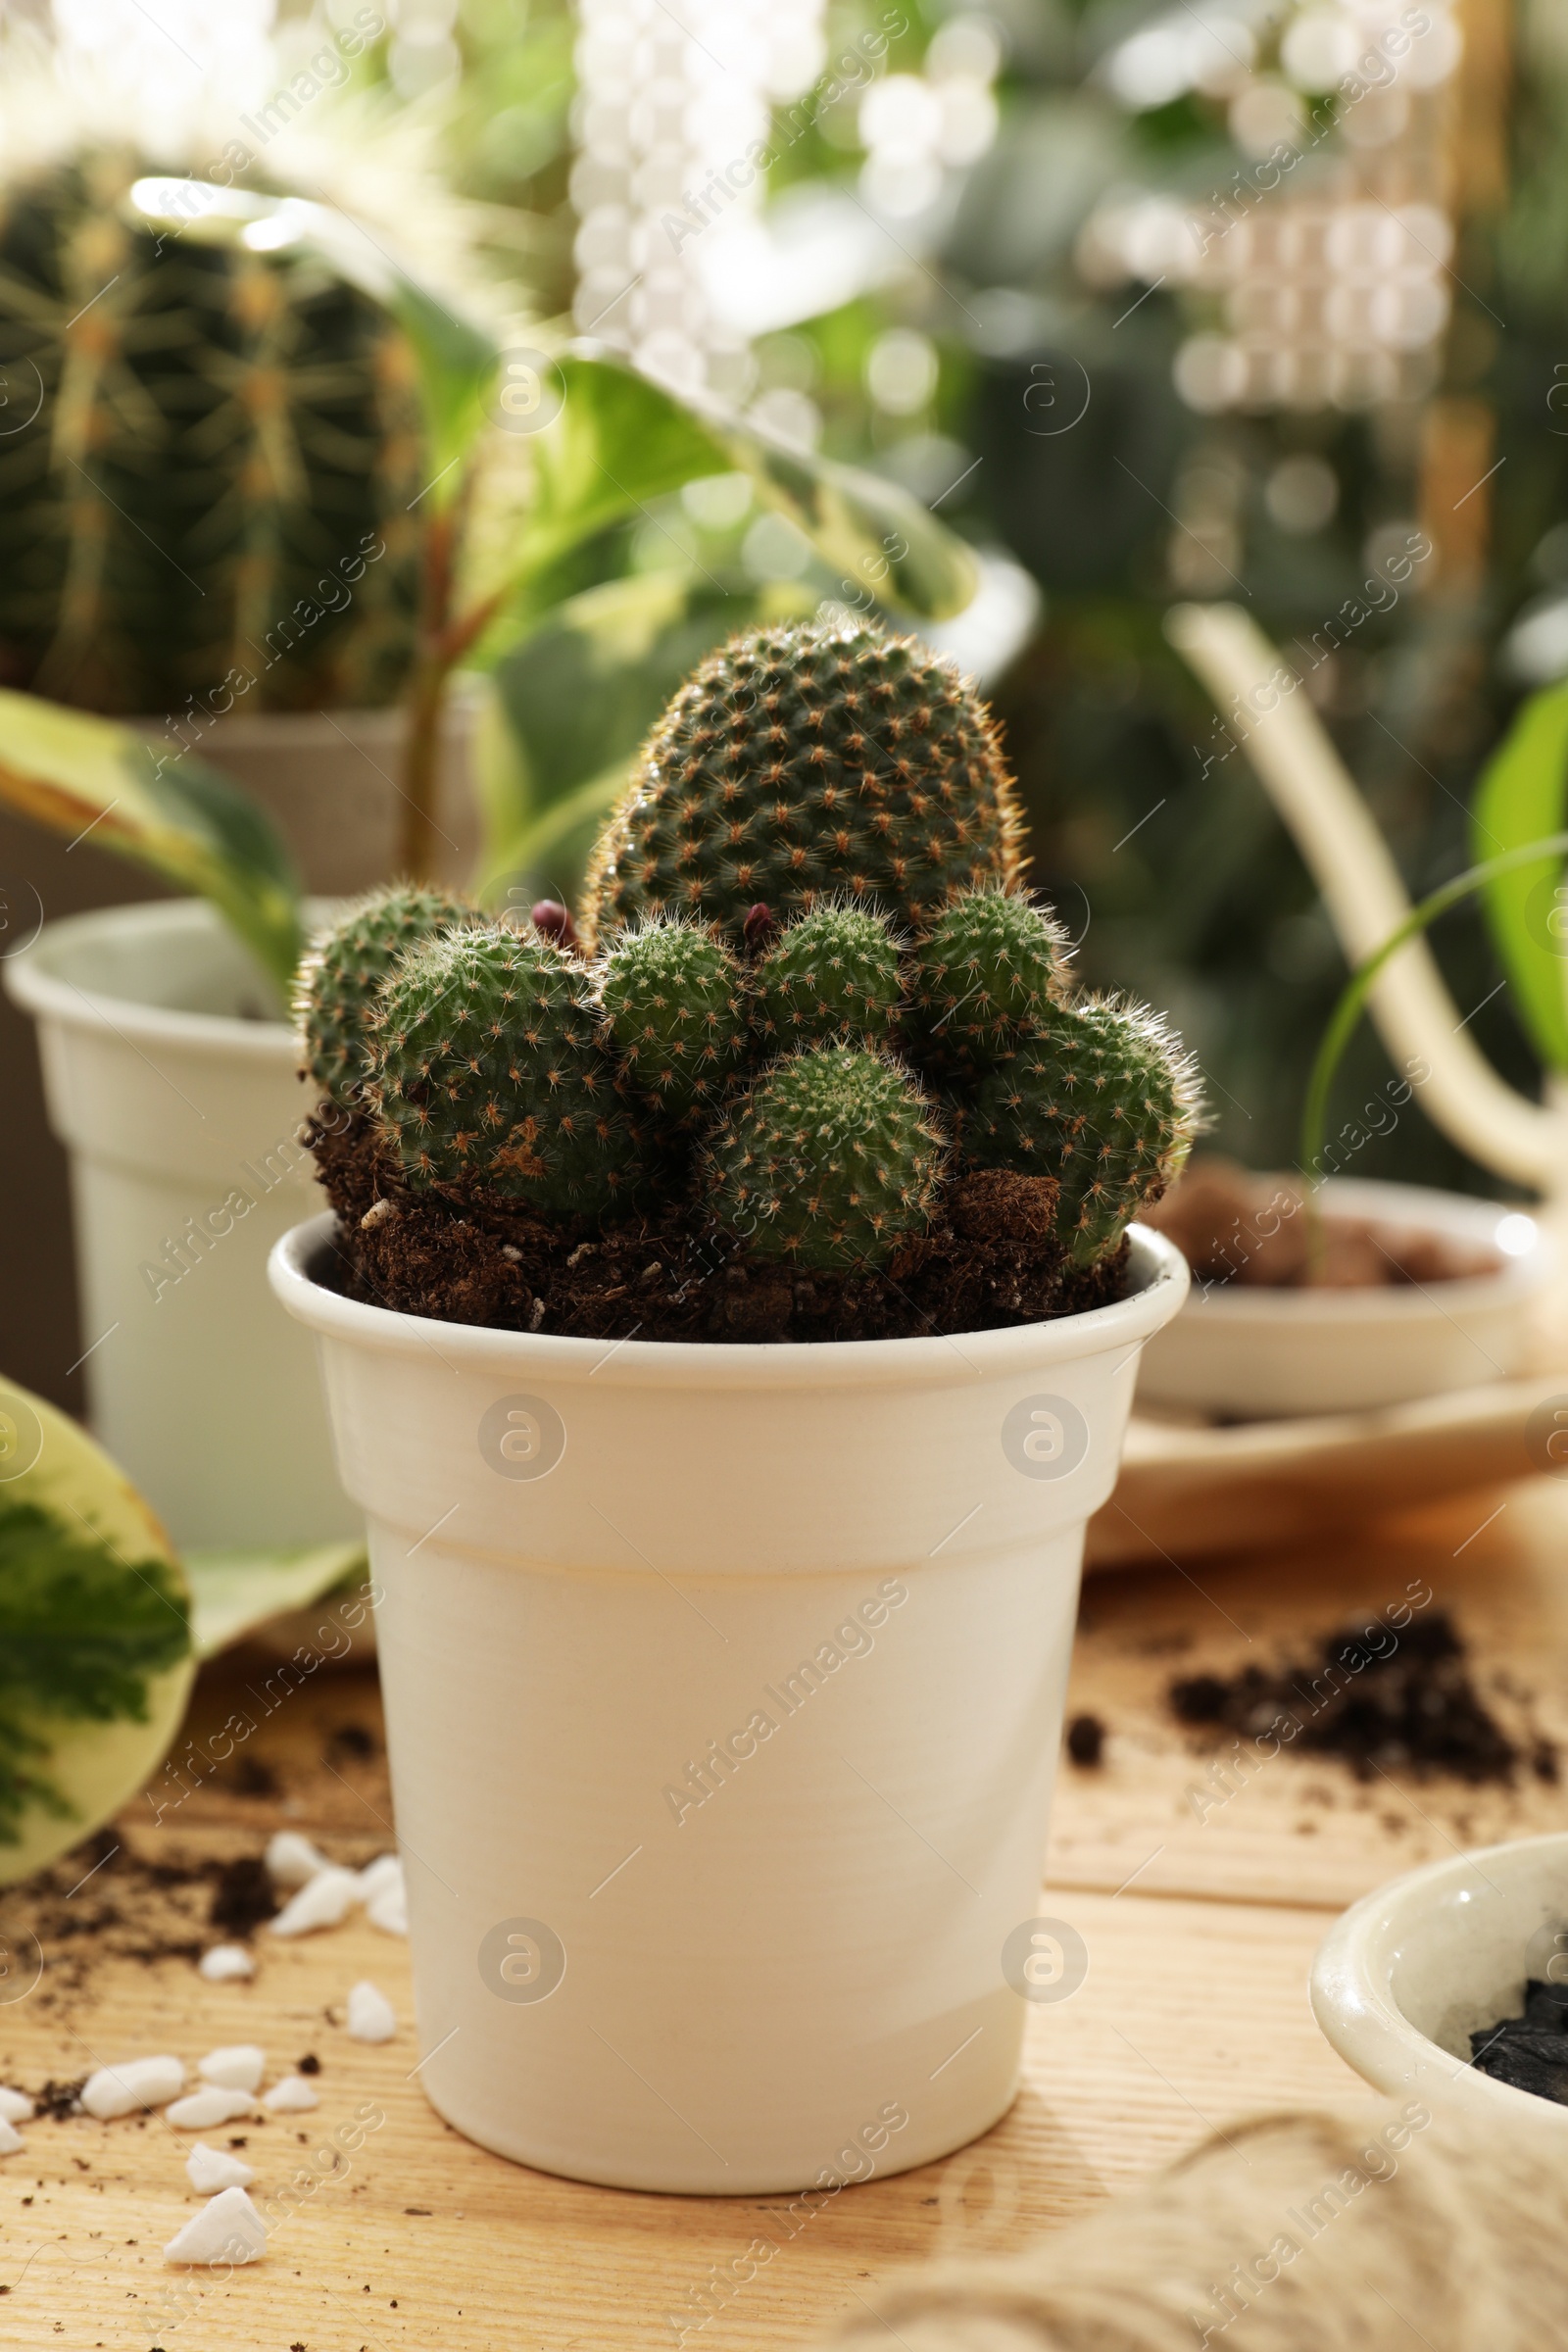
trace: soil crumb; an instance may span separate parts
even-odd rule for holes
[[[1470,2034],[1474,2070],[1531,2094],[1568,2105],[1568,1985],[1532,1979],[1527,1981],[1524,2012]]]
[[[225,1936],[245,1938],[275,1914],[278,1907],[270,1877],[261,1857],[241,1856],[220,1865],[208,1915],[211,1927]]]
[[[1127,1244],[1091,1272],[1071,1268],[1054,1231],[1055,1180],[1006,1171],[971,1171],[949,1186],[938,1225],[904,1243],[886,1270],[861,1274],[821,1273],[755,1260],[720,1237],[692,1235],[677,1206],[588,1237],[552,1224],[512,1202],[410,1194],[387,1165],[367,1121],[338,1126],[311,1121],[307,1134],[326,1195],[338,1216],[339,1284],[348,1297],[431,1319],[597,1339],[773,1344],[956,1334],[1051,1320],[1111,1301],[1125,1292]]]
[[[1195,1161],[1162,1200],[1145,1213],[1145,1221],[1164,1233],[1184,1251],[1198,1281],[1254,1287],[1374,1288],[1430,1284],[1495,1274],[1503,1262],[1496,1252],[1426,1228],[1331,1214],[1323,1219],[1324,1263],[1314,1278],[1310,1264],[1310,1228],[1305,1188],[1296,1179],[1257,1175],[1220,1156],[1203,1156]]]
[[[1102,1764],[1106,1728],[1100,1718],[1091,1713],[1082,1713],[1072,1719],[1066,1732],[1066,1745],[1069,1758],[1074,1765],[1086,1769],[1097,1769]]]
[[[1204,1672],[1172,1681],[1167,1699],[1181,1724],[1273,1741],[1300,1752],[1339,1757],[1362,1783],[1383,1771],[1406,1769],[1423,1778],[1446,1777],[1473,1785],[1511,1783],[1526,1754],[1494,1716],[1475,1688],[1462,1639],[1447,1612],[1438,1611],[1395,1636],[1388,1626],[1343,1629],[1325,1637],[1316,1655],[1270,1670],[1250,1664],[1229,1679]],[[1555,1758],[1548,1742],[1535,1741],[1529,1759],[1536,1770],[1543,1749]]]

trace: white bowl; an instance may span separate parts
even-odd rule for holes
[[[1471,2064],[1470,2034],[1523,2011],[1525,1979],[1568,1972],[1568,1835],[1554,1833],[1455,1856],[1408,1873],[1361,1899],[1344,1915],[1319,1949],[1311,1974],[1311,2000],[1318,2024],[1335,2049],[1376,2088],[1392,2095],[1419,2095],[1437,2111],[1461,2111],[1551,2134],[1559,2149],[1568,2148],[1568,2109],[1480,2074]]]
[[[1522,1370],[1530,1348],[1532,1316],[1556,1261],[1551,1244],[1535,1220],[1503,1204],[1418,1187],[1341,1178],[1322,1188],[1325,1212],[1418,1228],[1498,1250],[1504,1262],[1496,1273],[1432,1284],[1359,1289],[1279,1289],[1195,1281],[1179,1317],[1146,1345],[1138,1401],[1245,1419],[1367,1410],[1501,1380]]]

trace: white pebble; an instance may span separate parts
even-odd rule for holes
[[[265,2096],[263,2102],[269,2109],[283,2113],[304,2113],[318,2106],[318,2095],[308,2081],[296,2073],[281,2079]]]
[[[387,1884],[401,1884],[403,1875],[401,1859],[396,1853],[385,1853],[376,1857],[359,1872],[360,1900],[368,1905]]]
[[[227,1943],[209,1948],[198,1963],[199,1974],[207,1981],[217,1983],[242,1980],[254,1977],[256,1964],[250,1952],[241,1944]]]
[[[265,1865],[275,1884],[288,1887],[302,1886],[328,1866],[326,1859],[301,1833],[286,1830],[274,1833],[265,1851]]]
[[[175,2101],[165,2110],[165,2119],[176,2130],[204,2130],[226,2123],[253,2112],[256,2102],[252,2092],[207,2082],[193,2092]]]
[[[347,2005],[347,2031],[350,2036],[366,2042],[377,2043],[389,2040],[397,2031],[396,2015],[390,2002],[374,1984],[362,1980],[351,1988]]]
[[[0,2120],[13,2124],[30,2119],[33,2113],[33,2102],[27,2095],[8,2087],[0,2087]]]
[[[247,2187],[255,2178],[254,2170],[236,2157],[199,2141],[193,2146],[186,2160],[185,2170],[192,2187],[205,2195],[229,2187]]]
[[[271,1935],[290,1938],[315,1930],[340,1924],[356,1900],[358,1888],[357,1875],[345,1869],[330,1866],[324,1867],[297,1892],[269,1924]]]
[[[0,2155],[10,2155],[23,2150],[25,2144],[22,2136],[9,2120],[0,2119]]]
[[[165,2260],[171,2264],[215,2265],[219,2263],[241,2264],[260,2259],[266,2253],[266,2225],[242,2186],[225,2187],[186,2223],[165,2249]]]
[[[100,2120],[110,2120],[141,2110],[159,2108],[177,2097],[185,2082],[185,2069],[175,2056],[156,2056],[99,2069],[89,2077],[80,2094],[83,2110]]]
[[[367,1906],[366,1916],[370,1924],[386,1933],[406,1936],[409,1931],[406,1891],[401,1877],[396,1881],[385,1884]]]
[[[225,2045],[212,2050],[199,2061],[198,2072],[204,2081],[232,2090],[257,2091],[265,2071],[265,2051],[258,2045]]]

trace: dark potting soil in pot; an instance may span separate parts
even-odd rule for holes
[[[1568,1984],[1527,1980],[1525,2007],[1522,2015],[1502,2020],[1470,2035],[1474,2069],[1511,2086],[1568,2106]]]
[[[1527,1761],[1540,1779],[1555,1782],[1558,1766],[1551,1742],[1535,1738],[1522,1745],[1496,1721],[1475,1687],[1462,1639],[1447,1612],[1437,1611],[1394,1634],[1388,1626],[1352,1626],[1329,1634],[1314,1655],[1271,1669],[1250,1664],[1229,1678],[1203,1672],[1171,1683],[1167,1698],[1183,1724],[1269,1741],[1270,1754],[1282,1748],[1342,1758],[1359,1781],[1369,1781],[1380,1771],[1408,1769],[1420,1776],[1446,1776],[1469,1784],[1509,1783]]]
[[[309,1139],[324,1190],[337,1215],[345,1295],[397,1311],[493,1328],[600,1339],[774,1344],[957,1334],[1046,1321],[1110,1302],[1125,1294],[1127,1244],[1087,1273],[1071,1266],[1054,1229],[1055,1180],[1001,1170],[974,1171],[950,1185],[932,1230],[906,1242],[885,1270],[856,1274],[811,1271],[752,1259],[730,1243],[691,1233],[679,1206],[585,1237],[502,1200],[411,1194],[389,1167],[367,1121],[337,1115],[310,1124]]]

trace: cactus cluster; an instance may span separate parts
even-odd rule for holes
[[[221,691],[220,709],[283,709],[393,701],[412,661],[416,610],[422,441],[413,354],[389,315],[317,257],[157,231],[135,212],[131,188],[156,168],[128,152],[89,151],[0,190],[0,359],[9,400],[0,444],[0,679],[73,705],[117,713],[178,713]]]
[[[581,952],[564,909],[547,907],[521,932],[486,922],[440,895],[402,888],[352,911],[314,953],[299,993],[307,1063],[318,1086],[375,1123],[382,1152],[412,1195],[520,1205],[575,1234],[592,1233],[682,1186],[688,1228],[715,1232],[756,1259],[814,1273],[876,1273],[939,1216],[953,1175],[995,1168],[1050,1177],[1062,1262],[1096,1267],[1177,1170],[1196,1121],[1191,1066],[1153,1014],[1106,998],[1073,999],[1061,928],[1018,887],[1007,780],[981,706],[913,647],[858,627],[758,632],[706,662],[652,741],[638,792],[613,821],[585,910],[598,954]],[[867,762],[852,789],[847,747],[863,742],[872,704],[919,785],[901,811]],[[700,773],[683,797],[666,791],[672,743],[686,744]],[[729,714],[762,712],[763,756]],[[714,827],[728,790],[736,838],[722,854]],[[852,873],[838,854],[841,830],[860,860]]]

